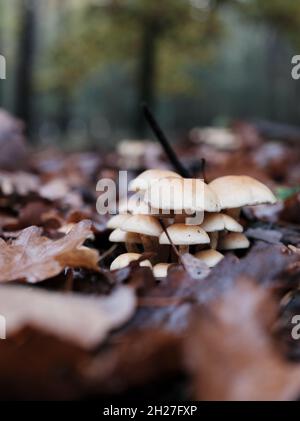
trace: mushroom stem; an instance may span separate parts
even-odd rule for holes
[[[179,253],[182,255],[186,253],[189,253],[189,245],[179,245]]]
[[[158,244],[157,253],[159,263],[160,262],[167,262],[169,259],[171,252],[171,247],[168,245],[162,245]]]
[[[129,242],[125,242],[125,246],[128,253],[140,253],[139,249],[138,248],[137,244]]]
[[[180,262],[180,255],[179,251],[178,254],[176,253],[172,247],[171,246],[169,257],[167,260],[167,261],[172,263],[176,263]]]
[[[241,209],[239,206],[238,208],[234,208],[228,209],[226,210],[226,214],[230,216],[236,220],[238,221],[240,217]]]
[[[174,223],[185,223],[186,216],[183,212],[182,214],[175,214],[174,219]]]
[[[216,250],[218,242],[219,237],[219,233],[217,232],[210,232],[212,233],[208,233],[208,234],[210,238],[210,245],[211,249],[212,249]]]
[[[150,236],[141,234],[141,238],[145,253],[146,252],[156,252],[158,248],[158,239],[155,237]]]

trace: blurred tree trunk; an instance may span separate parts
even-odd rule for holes
[[[19,0],[19,7],[21,11],[20,19],[19,38],[17,49],[17,59],[15,93],[15,111],[17,116],[24,120],[29,135],[32,131],[32,103],[34,58],[36,27],[36,13],[35,9],[37,6],[36,0]]]
[[[4,27],[5,11],[4,4],[1,4],[0,2],[0,54],[4,55],[5,57],[4,50]],[[3,81],[0,80],[0,107],[3,107],[4,97],[4,85]]]
[[[268,117],[271,121],[276,120],[277,98],[277,69],[278,47],[278,43],[279,39],[277,30],[273,27],[269,27],[268,30],[267,44],[266,55],[266,71],[268,91],[268,99],[267,106],[268,108],[267,113]]]
[[[156,74],[157,42],[158,36],[158,29],[154,22],[146,22],[143,26],[142,42],[140,56],[140,60],[138,70],[138,99],[137,110],[136,131],[139,136],[144,136],[146,131],[147,125],[141,111],[140,104],[146,102],[151,109],[155,108],[156,88],[155,84]]]
[[[70,94],[68,91],[61,88],[59,93],[58,94],[59,101],[58,110],[57,120],[59,129],[62,136],[65,136],[68,130],[70,121],[72,116],[71,107],[72,102]]]

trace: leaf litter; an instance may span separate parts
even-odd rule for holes
[[[291,319],[300,309],[299,289],[300,257],[299,193],[295,192],[275,205],[245,208],[242,215],[251,244],[249,251],[236,253],[226,252],[225,258],[214,268],[210,269],[190,254],[181,255],[183,265],[171,264],[167,278],[156,280],[149,268],[139,266],[140,262],[150,257],[145,255],[125,268],[111,273],[108,269],[110,263],[123,246],[112,247],[105,227],[107,218],[97,215],[95,186],[101,176],[118,177],[117,153],[88,152],[68,154],[53,150],[28,153],[20,122],[1,111],[0,118],[0,313],[7,317],[7,339],[0,342],[0,396],[12,399],[81,399],[105,396],[124,397],[141,395],[142,391],[155,398],[172,397],[194,398],[204,400],[287,400],[300,398],[299,343],[290,338]],[[194,138],[177,145],[177,151],[194,175],[201,177],[201,159],[205,157],[209,181],[220,175],[248,173],[274,187],[279,187],[276,176],[279,170],[282,183],[292,189],[299,185],[298,166],[299,146],[293,145],[294,151],[282,141],[275,164],[269,157],[267,144],[253,126],[243,122],[235,127],[240,140],[239,149],[228,152],[212,145],[194,144]],[[158,168],[167,166],[161,157],[148,157]],[[138,172],[132,170],[128,177],[133,178]]]

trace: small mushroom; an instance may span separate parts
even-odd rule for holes
[[[138,191],[142,190],[142,191],[146,190],[149,186],[149,184],[156,180],[163,179],[168,177],[175,178],[182,178],[180,175],[173,171],[168,170],[156,169],[151,169],[143,172],[137,177],[129,183],[129,191]]]
[[[167,277],[168,269],[171,264],[169,263],[157,263],[153,268],[153,274],[155,278],[159,279]]]
[[[135,252],[139,251],[136,245],[138,244],[142,244],[142,241],[139,235],[134,233],[129,233],[119,228],[117,228],[113,231],[112,231],[109,237],[109,241],[114,242],[121,243],[125,243],[126,247],[127,252]]]
[[[138,260],[142,255],[138,253],[125,253],[120,255],[111,263],[110,270],[114,270],[121,269],[127,266],[133,261]],[[152,268],[152,266],[149,260],[145,260],[139,263],[140,266],[146,266]]]
[[[216,179],[209,183],[209,187],[216,193],[220,203],[221,209],[238,209],[233,213],[230,211],[231,216],[238,217],[239,212],[241,207],[249,205],[268,204],[273,204],[276,202],[276,198],[270,189],[266,185],[251,177],[234,175],[232,176],[224,176]]]
[[[170,238],[174,245],[179,246],[179,251],[181,254],[188,253],[190,245],[205,244],[209,244],[210,240],[207,234],[200,226],[196,226],[181,224],[173,224],[166,229]],[[159,244],[171,244],[165,231],[159,236]]]
[[[156,181],[151,184],[145,193],[144,199],[152,208],[159,209],[166,213],[174,210],[177,214],[185,212],[196,212],[200,211],[215,212],[220,210],[220,208],[217,197],[213,190],[201,180],[197,179],[169,178],[165,178]]]
[[[228,250],[243,249],[248,248],[250,244],[248,238],[242,233],[231,232],[226,234],[219,239],[218,248],[221,250]]]
[[[235,219],[230,216],[226,214],[220,213],[206,213],[204,219],[203,224],[202,222],[201,227],[207,232],[213,232],[226,230],[232,232],[241,232],[244,230],[243,229],[242,225],[238,223]]]
[[[145,251],[149,252],[156,251],[158,247],[158,243],[157,239],[160,235],[162,233],[163,229],[161,225],[157,219],[153,216],[145,215],[133,215],[128,219],[126,220],[122,226],[122,230],[131,233],[135,233],[140,235]]]
[[[219,232],[209,232],[208,235],[210,239],[210,247],[215,250],[217,248],[218,244],[219,236]]]
[[[219,232],[226,230],[236,232],[243,232],[243,227],[237,221],[228,215],[221,213],[206,213],[203,222],[201,226],[208,234],[210,238],[211,242],[211,248],[216,250],[219,236]]]
[[[232,216],[226,214],[222,214],[222,215],[224,222],[224,229],[230,232],[243,232],[243,228],[241,224],[235,220]]]
[[[190,138],[193,143],[203,143],[218,150],[223,151],[229,151],[236,150],[240,145],[240,139],[231,129],[220,127],[204,127],[202,128],[195,128],[191,130],[190,134]]]
[[[116,229],[121,227],[122,225],[130,216],[129,214],[117,214],[119,215],[114,215],[107,223],[107,228],[110,229]]]
[[[147,157],[147,153],[151,153],[155,156],[159,154],[159,146],[153,142],[145,140],[123,139],[119,144],[117,149],[120,158],[119,167],[126,169],[132,169],[141,168],[145,162],[145,157]]]
[[[207,264],[207,266],[211,268],[212,267],[216,266],[224,257],[221,253],[216,250],[212,249],[207,249],[209,250],[204,250],[200,251],[195,254],[195,257]]]
[[[128,212],[129,212],[134,215],[136,214],[147,215],[151,215],[151,209],[149,205],[149,204],[144,201],[144,194],[140,193],[137,193],[131,197],[128,201]]]

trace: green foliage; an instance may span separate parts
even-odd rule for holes
[[[296,46],[300,46],[300,36],[299,32],[300,20],[300,2],[296,0],[258,0],[244,1],[240,0],[244,12],[250,13],[255,19],[259,19],[263,22],[267,22],[286,35]]]
[[[96,70],[100,71],[110,63],[128,64],[137,68],[142,54],[143,31],[149,27],[156,44],[157,60],[159,64],[156,76],[159,92],[185,92],[192,87],[189,66],[193,63],[209,59],[213,51],[214,40],[220,33],[220,27],[216,7],[204,7],[206,3],[201,1],[195,8],[196,1],[178,0],[131,0],[115,1],[111,0],[99,5],[91,5],[71,10],[60,24],[61,29],[58,34],[50,54],[49,61],[54,62],[56,67],[48,66],[42,76],[42,86],[47,89],[61,89],[71,91],[83,80]]]
[[[281,187],[277,188],[276,193],[277,198],[281,200],[285,200],[294,195],[295,194],[300,192],[300,186],[296,186],[294,187]]]

